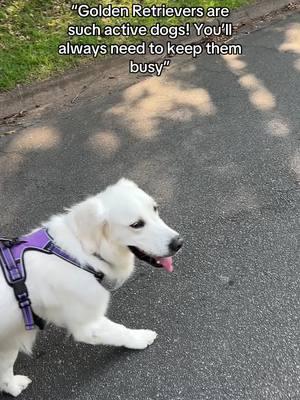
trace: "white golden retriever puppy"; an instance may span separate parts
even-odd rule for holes
[[[55,216],[42,226],[42,230],[47,231],[54,243],[74,260],[76,260],[77,266],[54,254],[49,254],[29,249],[24,254],[24,264],[26,268],[26,283],[33,313],[44,320],[66,329],[78,341],[94,345],[124,346],[131,349],[143,349],[152,344],[157,335],[153,330],[131,329],[111,321],[105,316],[109,302],[110,294],[105,286],[105,282],[119,286],[131,275],[134,269],[134,255],[156,267],[163,267],[169,272],[173,271],[172,257],[182,247],[182,240],[177,233],[165,224],[159,216],[155,201],[135,184],[124,178],[101,193],[82,202],[67,210],[65,214]],[[26,376],[14,375],[13,367],[19,351],[30,353],[35,340],[38,329],[25,330],[24,318],[14,293],[0,269],[0,390],[17,397],[32,382]],[[92,272],[104,275],[104,279],[100,284]]]

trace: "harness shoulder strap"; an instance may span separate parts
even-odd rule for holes
[[[72,257],[61,248],[53,242],[53,240],[47,231],[46,232],[47,236],[48,234],[49,239],[49,243],[46,245],[45,250],[51,254],[53,254],[62,259],[85,271],[90,273],[93,274],[97,281],[101,284],[104,278],[104,273],[99,271],[96,271],[95,269],[88,265],[81,265],[76,259]]]
[[[15,297],[18,303],[20,309],[22,313],[25,325],[26,330],[32,330],[37,326],[41,329],[43,329],[45,324],[43,320],[34,313],[31,306],[31,302],[29,298],[27,287],[25,283],[26,279],[26,274],[25,269],[20,267],[16,262],[11,252],[10,247],[14,244],[16,244],[16,239],[12,240],[5,238],[5,245],[0,238],[0,265],[6,280],[9,286],[13,289]]]

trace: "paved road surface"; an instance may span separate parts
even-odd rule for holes
[[[185,247],[176,260],[176,271],[171,275],[140,265],[133,280],[113,295],[110,317],[131,327],[145,327],[157,330],[160,336],[152,347],[142,352],[75,344],[60,331],[51,328],[41,335],[32,360],[20,355],[15,370],[33,377],[33,383],[20,400],[152,400],[156,399],[171,400],[296,400],[300,398],[299,315],[299,187],[300,171],[299,138],[300,116],[299,104],[300,88],[300,19],[298,14],[240,37],[246,53],[241,57],[202,57],[197,61],[179,57],[172,61],[172,68],[160,79],[153,78],[137,79],[135,85],[124,85],[117,91],[101,93],[91,98],[81,98],[73,106],[45,116],[42,121],[18,134],[0,140],[1,228],[6,235],[26,231],[62,208],[100,190],[123,175],[135,180],[160,200],[162,216],[185,236]]]

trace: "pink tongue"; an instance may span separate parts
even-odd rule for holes
[[[168,257],[164,258],[158,258],[158,260],[162,266],[163,266],[165,270],[169,272],[173,272],[174,267],[173,266],[173,262],[172,257]]]

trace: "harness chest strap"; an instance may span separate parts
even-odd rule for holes
[[[14,291],[15,296],[23,315],[26,330],[32,330],[36,326],[43,330],[45,325],[45,321],[35,314],[32,309],[28,291],[26,284],[26,272],[24,260],[24,255],[27,250],[35,251],[39,251],[45,254],[52,254],[68,262],[81,269],[93,274],[100,284],[104,277],[104,273],[95,271],[91,266],[78,264],[80,263],[55,244],[46,229],[43,228],[30,234],[17,239],[0,238],[0,264],[7,283]]]
[[[41,329],[43,329],[44,325],[43,321],[38,317],[34,313],[31,307],[31,302],[28,295],[28,291],[25,283],[26,277],[26,273],[24,267],[20,262],[18,266],[18,264],[14,258],[11,251],[11,247],[16,241],[7,239],[5,242],[1,241],[0,244],[0,257],[1,255],[0,263],[6,280],[9,285],[14,290],[14,294],[22,313],[25,325],[26,330],[31,330],[37,325]]]

